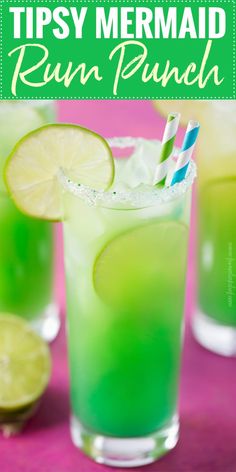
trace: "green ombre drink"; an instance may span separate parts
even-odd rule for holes
[[[125,437],[142,436],[152,433],[170,423],[176,412],[177,392],[180,356],[182,314],[183,314],[185,268],[188,228],[186,222],[180,219],[160,217],[156,208],[150,218],[148,214],[150,209],[132,209],[128,206],[123,210],[94,207],[87,209],[83,202],[72,201],[73,197],[69,197],[68,221],[65,225],[65,246],[69,325],[69,344],[72,391],[71,399],[74,414],[84,426],[97,433],[109,436]],[[87,213],[82,232],[78,222]]]
[[[160,189],[152,185],[161,145],[158,141],[153,142],[142,139],[118,138],[110,141],[110,149],[105,140],[90,131],[74,125],[53,125],[35,131],[18,144],[6,167],[6,177],[17,204],[38,217],[46,214],[47,218],[63,217],[68,326],[68,341],[72,410],[71,431],[73,443],[98,462],[119,467],[143,465],[153,461],[173,448],[177,443],[179,432],[178,409],[178,390],[182,340],[185,281],[191,188],[195,175],[195,166],[191,163],[188,174],[184,181],[172,187]],[[34,168],[46,175],[45,184],[51,205],[47,205],[44,192],[38,195]],[[29,165],[28,174],[22,172],[19,161],[22,154]],[[45,150],[33,159],[32,154],[35,144]],[[126,154],[126,158],[116,159],[117,150]],[[25,187],[29,190],[31,198],[25,197]]]
[[[0,251],[1,255],[0,268],[0,311],[16,314],[31,321],[35,327],[46,339],[50,340],[56,335],[59,325],[57,309],[52,302],[53,298],[53,226],[49,223],[33,219],[21,213],[15,206],[7,194],[2,174],[5,161],[8,155],[18,140],[27,132],[56,118],[53,103],[49,102],[4,102],[0,103],[0,168],[1,172],[0,181]]]

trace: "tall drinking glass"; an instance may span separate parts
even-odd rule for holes
[[[188,177],[183,183],[160,191],[150,187],[131,191],[97,192],[77,184],[63,176],[65,212],[64,231],[68,323],[68,338],[70,369],[72,418],[71,429],[73,442],[96,461],[115,466],[135,466],[150,463],[174,447],[177,443],[179,431],[178,408],[178,390],[182,335],[186,268],[191,190],[195,169],[192,163]],[[134,152],[142,153],[142,140],[120,138],[110,141],[114,154],[121,148],[132,148]],[[160,153],[160,143],[156,142],[156,154]]]
[[[16,143],[23,135],[36,128],[55,120],[55,110],[53,102],[42,101],[20,102],[1,101],[0,106],[0,252],[1,256],[0,263],[0,311],[16,314],[30,321],[35,328],[46,340],[51,341],[56,335],[60,326],[58,309],[53,300],[53,264],[53,228],[50,223],[30,218],[19,211],[8,196],[3,179],[3,169],[6,158]]]
[[[236,215],[235,211],[236,193],[236,103],[231,101],[224,102],[216,101],[207,106],[202,103],[202,111],[201,122],[203,123],[198,152],[198,170],[199,174],[197,190],[198,214],[197,256],[198,288],[198,306],[193,321],[193,328],[196,337],[201,344],[214,352],[225,355],[236,355]]]

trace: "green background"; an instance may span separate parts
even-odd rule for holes
[[[29,99],[33,98],[84,99],[150,99],[154,98],[187,99],[235,99],[235,37],[236,33],[235,20],[235,4],[233,0],[211,1],[160,1],[98,1],[94,2],[39,0],[29,2],[17,0],[13,2],[9,0],[1,0],[1,28],[0,99]],[[154,82],[142,83],[140,79],[142,68],[131,78],[125,81],[121,79],[117,96],[113,94],[114,77],[117,64],[117,54],[111,62],[108,57],[113,48],[126,39],[95,39],[95,10],[97,6],[109,8],[113,6],[145,6],[153,9],[157,6],[162,6],[166,9],[171,6],[176,6],[178,10],[178,18],[186,5],[191,7],[195,17],[199,7],[208,7],[212,6],[224,8],[227,16],[227,28],[226,35],[222,38],[213,40],[212,48],[207,71],[214,65],[219,65],[219,77],[225,76],[223,83],[217,87],[211,79],[204,89],[200,89],[197,83],[191,86],[178,85],[171,78],[166,87]],[[100,83],[90,78],[85,85],[81,84],[78,77],[73,80],[67,89],[62,83],[50,82],[42,87],[30,87],[18,81],[17,96],[13,96],[11,92],[11,83],[18,53],[8,58],[8,53],[13,49],[25,43],[35,43],[45,45],[49,50],[49,62],[54,65],[58,62],[62,62],[64,72],[69,61],[77,65],[82,62],[86,63],[88,67],[99,65],[100,74],[104,77]],[[9,6],[46,6],[51,9],[60,6],[70,7],[75,6],[79,7],[87,6],[88,10],[83,29],[83,39],[75,39],[72,33],[67,39],[59,40],[53,36],[52,29],[59,26],[53,23],[43,31],[47,32],[43,40],[35,39],[13,39],[13,15],[9,13]],[[148,47],[148,62],[152,65],[156,62],[160,62],[160,71],[163,72],[166,60],[170,59],[172,66],[178,66],[182,73],[191,61],[200,64],[208,39],[160,39],[137,39]],[[28,60],[23,63],[29,67],[36,62],[38,51],[27,55]],[[30,76],[31,80],[42,82],[42,75],[43,67]],[[73,22],[67,20],[71,26],[71,31],[74,31]]]

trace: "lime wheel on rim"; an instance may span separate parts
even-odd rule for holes
[[[54,124],[44,126],[29,133],[18,142],[7,160],[5,168],[5,181],[8,189],[17,207],[23,212],[31,216],[52,221],[62,220],[63,214],[61,197],[62,185],[58,177],[60,170],[64,170],[67,176],[79,183],[98,190],[105,190],[112,184],[114,176],[114,163],[111,150],[106,142],[102,137],[91,131],[76,125],[62,124]]]

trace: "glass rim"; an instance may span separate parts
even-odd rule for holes
[[[110,189],[106,190],[96,190],[88,186],[76,182],[66,175],[64,170],[60,168],[59,175],[59,179],[65,192],[67,192],[84,201],[91,206],[99,206],[111,209],[139,209],[175,201],[182,196],[191,188],[197,174],[196,165],[194,161],[190,160],[186,177],[183,181],[172,186],[163,187],[162,189],[154,186],[150,186],[150,190],[143,190],[135,188],[128,191],[118,191]],[[106,139],[111,148],[123,149],[127,148],[134,147],[145,142],[151,142],[154,144],[161,144],[160,140],[154,139],[148,139],[139,137],[135,138],[129,137],[115,137]]]

